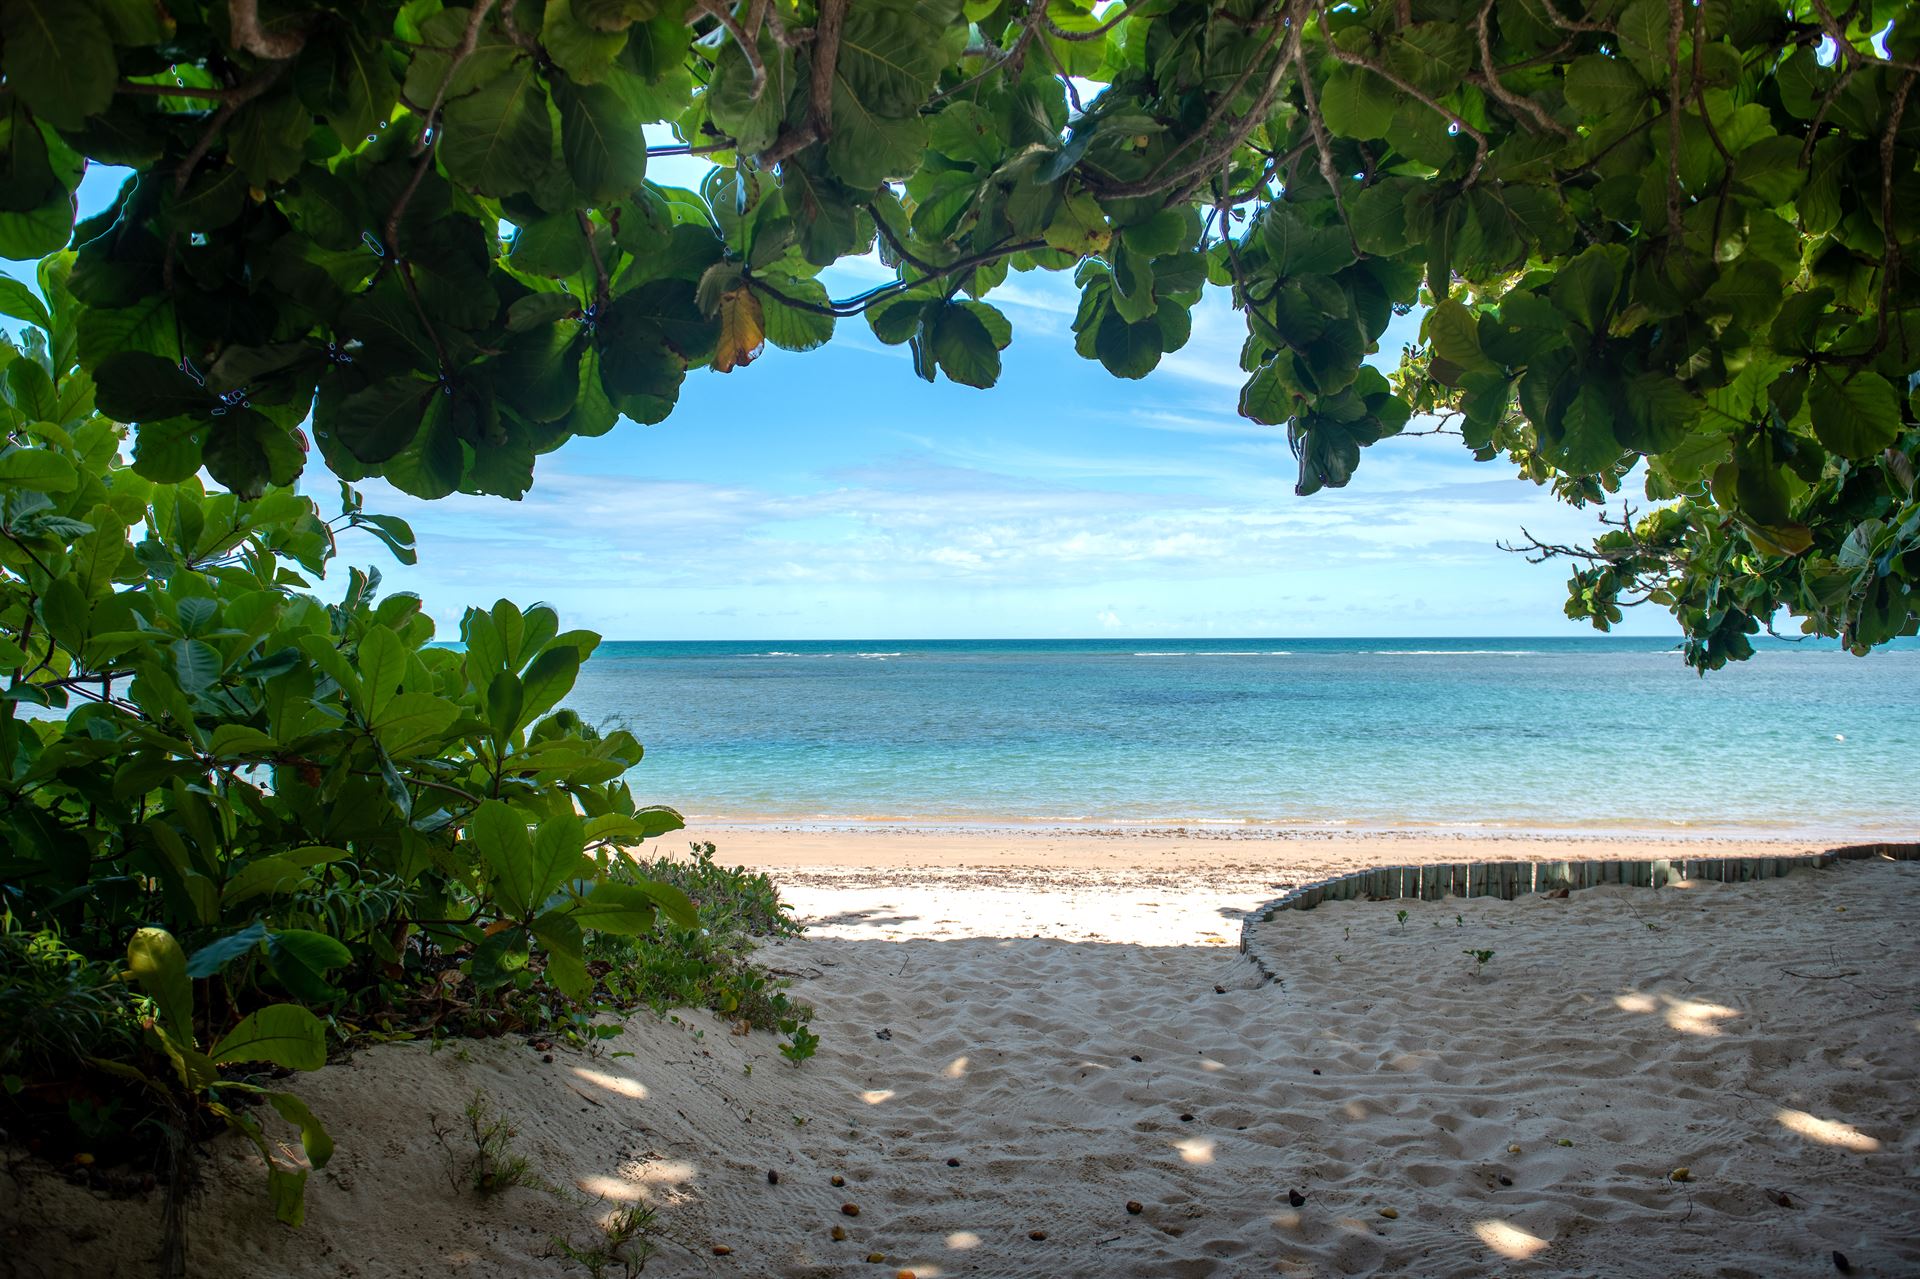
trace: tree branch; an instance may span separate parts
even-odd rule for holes
[[[1480,82],[1490,95],[1510,110],[1517,119],[1524,114],[1542,127],[1563,137],[1572,137],[1574,132],[1552,118],[1544,109],[1530,99],[1522,97],[1505,88],[1499,78],[1501,69],[1496,65],[1492,54],[1490,34],[1490,22],[1495,0],[1485,0],[1475,24],[1484,73]]]
[[[269,32],[262,27],[259,17],[257,0],[229,0],[230,42],[236,48],[261,58],[278,62],[293,59],[304,47],[307,35],[304,27],[285,33]]]

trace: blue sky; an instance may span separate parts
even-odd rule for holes
[[[405,516],[419,535],[420,565],[402,569],[370,540],[343,548],[354,561],[381,566],[389,588],[418,591],[447,636],[467,603],[550,601],[566,622],[621,639],[1550,635],[1588,632],[1562,616],[1565,569],[1531,564],[1494,546],[1525,527],[1546,540],[1583,540],[1595,530],[1593,515],[1564,508],[1502,463],[1476,464],[1453,437],[1402,438],[1370,447],[1350,487],[1299,499],[1285,432],[1237,417],[1239,321],[1216,290],[1200,305],[1191,343],[1142,382],[1122,382],[1074,353],[1069,325],[1076,299],[1068,276],[1028,273],[990,294],[1015,326],[1000,385],[989,391],[916,379],[904,349],[880,345],[861,319],[843,320],[827,347],[798,356],[772,349],[746,369],[691,374],[673,417],[651,428],[624,422],[603,439],[576,439],[537,463],[534,488],[522,502],[460,496],[422,503],[375,481],[363,485],[369,509]],[[845,294],[883,277],[876,262],[837,266],[828,285]],[[118,179],[96,171],[82,187],[83,216],[109,199]],[[1677,629],[1666,614],[1642,610],[1622,630],[1663,636]],[[1385,336],[1389,359],[1415,331],[1410,317]],[[310,473],[309,486],[330,510],[332,494]]]

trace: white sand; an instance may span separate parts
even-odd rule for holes
[[[1236,951],[1239,917],[1295,875],[1135,865],[1106,870],[792,869],[781,874],[812,935],[767,952],[819,1009],[820,1056],[796,1070],[763,1034],[740,1039],[704,1013],[674,1025],[643,1016],[596,1058],[561,1050],[550,1065],[519,1041],[379,1048],[295,1083],[331,1125],[341,1151],[311,1187],[309,1226],[295,1233],[272,1223],[246,1149],[219,1142],[193,1215],[190,1273],[209,1276],[585,1275],[550,1240],[587,1244],[610,1207],[641,1200],[659,1207],[660,1249],[645,1274],[1011,1276],[1461,1275],[1833,1275],[1836,1248],[1864,1275],[1920,1274],[1920,864],[1854,863],[1757,884],[1590,890],[1567,898],[1413,904],[1403,931],[1390,904],[1340,903],[1289,916],[1283,981],[1265,985]],[[151,1200],[109,1204],[47,1178],[0,1177],[0,1275],[149,1274],[158,1207]],[[552,1190],[519,1187],[486,1199],[453,1187],[428,1115],[451,1127],[477,1087],[521,1130],[514,1144]],[[1496,952],[1478,978],[1464,949]]]

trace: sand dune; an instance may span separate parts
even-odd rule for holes
[[[598,1056],[559,1051],[551,1065],[520,1042],[376,1048],[300,1084],[332,1126],[341,1152],[315,1182],[305,1231],[271,1223],[244,1150],[221,1144],[194,1212],[192,1273],[210,1276],[586,1275],[554,1242],[586,1246],[611,1208],[640,1201],[658,1207],[658,1248],[646,1275],[1190,1276],[1289,1275],[1832,1275],[1836,1249],[1863,1275],[1920,1273],[1920,941],[1920,864],[1846,864],[1760,884],[1592,890],[1567,898],[1410,904],[1335,903],[1293,917],[1279,983],[1265,984],[1235,949],[1239,918],[1288,876],[1165,865],[1105,870],[788,869],[782,875],[812,934],[767,954],[819,1008],[820,1056],[800,1069],[706,1015],[637,1020]],[[56,1181],[0,1179],[5,1272],[36,1275],[143,1273],[156,1236],[153,1203],[102,1204]],[[441,1139],[477,1088],[486,1090],[540,1181],[483,1199],[455,1184]],[[1476,976],[1472,949],[1495,952]]]

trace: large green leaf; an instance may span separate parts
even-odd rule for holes
[[[93,5],[72,0],[9,0],[0,7],[0,37],[4,38],[3,66],[8,87],[23,98],[38,116],[61,128],[79,128],[87,117],[108,108],[119,72],[112,38]]]
[[[540,179],[551,159],[548,102],[532,59],[521,59],[471,94],[446,106],[444,133],[437,151],[450,176],[488,195],[502,196],[524,191]]]
[[[149,927],[135,931],[128,948],[128,965],[130,973],[157,1006],[166,1029],[182,1045],[191,1047],[193,1043],[193,998],[185,953],[173,936],[164,929]]]
[[[1857,459],[1869,458],[1894,444],[1901,428],[1899,398],[1891,384],[1877,374],[1866,370],[1838,373],[1824,365],[1816,372],[1808,398],[1814,432],[1824,446],[1845,457]]]
[[[326,1063],[326,1042],[324,1026],[315,1015],[303,1007],[291,1004],[276,1004],[261,1009],[245,1017],[214,1046],[209,1055],[217,1063],[262,1061],[297,1070],[317,1070]]]
[[[613,89],[595,85],[577,85],[562,81],[554,85],[554,101],[560,115],[562,152],[571,178],[587,201],[597,205],[626,199],[643,182],[646,171],[646,144],[641,121]]]

